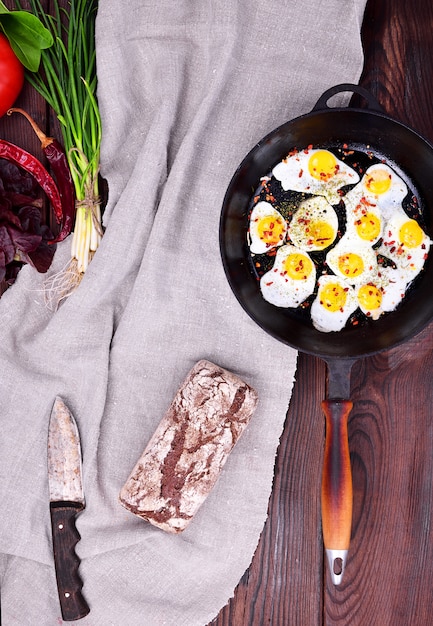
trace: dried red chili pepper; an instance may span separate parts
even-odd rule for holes
[[[66,154],[63,148],[55,138],[46,135],[27,112],[19,108],[10,108],[7,115],[11,115],[14,112],[18,112],[26,117],[41,142],[41,147],[49,163],[56,180],[61,200],[62,213],[61,220],[61,229],[59,233],[52,243],[62,241],[71,231],[73,227],[76,213],[76,202],[75,189]]]
[[[13,162],[32,175],[46,194],[52,206],[57,221],[60,223],[63,215],[60,193],[54,180],[46,169],[38,159],[23,149],[5,140],[0,139],[0,157]]]

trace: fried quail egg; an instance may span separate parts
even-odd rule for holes
[[[356,296],[358,305],[361,311],[368,317],[375,320],[381,316],[383,312],[382,304],[383,296],[383,292],[382,287],[379,281],[373,281],[366,283],[359,286],[356,291]]]
[[[383,163],[378,163],[369,167],[366,171],[359,185],[363,197],[371,204],[376,204],[385,219],[389,218],[396,207],[401,207],[402,202],[408,193],[408,189],[404,181],[387,165]],[[354,188],[349,192],[355,194],[359,191]]]
[[[283,189],[309,193],[326,197],[331,204],[336,204],[341,200],[338,190],[347,185],[359,182],[359,174],[329,151],[322,149],[305,149],[307,150],[292,153],[273,168],[272,173],[276,179],[280,181]]]
[[[398,269],[405,274],[408,282],[414,279],[422,269],[428,254],[432,242],[415,219],[410,218],[401,210],[391,217],[387,223],[384,231],[383,242],[377,251],[393,261]]]
[[[348,238],[344,237],[326,254],[326,263],[331,270],[348,284],[357,286],[370,280],[377,273],[377,257],[375,252],[370,245],[355,242]]]
[[[251,212],[249,228],[250,242],[250,249],[252,253],[259,254],[265,253],[270,249],[283,245],[288,225],[282,215],[268,202],[262,201],[257,203]]]
[[[346,233],[347,237],[355,240],[359,240],[372,246],[376,244],[382,236],[383,226],[383,220],[380,211],[375,203],[371,202],[362,194],[357,193],[356,187],[347,194],[344,200],[346,208]]]
[[[390,266],[378,268],[377,276],[367,283],[359,286],[356,291],[359,308],[364,314],[374,320],[378,319],[383,313],[394,311],[405,297],[407,288],[410,282],[405,272]]]
[[[318,293],[311,306],[311,316],[312,322],[315,328],[320,331],[325,332],[339,331],[345,326],[350,316],[358,307],[354,288],[349,285],[337,276],[327,275],[322,275],[318,281]]]
[[[285,245],[278,249],[273,267],[261,277],[260,284],[260,288],[264,299],[276,306],[285,308],[298,306],[314,291],[316,279],[316,267],[307,253],[291,245]]]
[[[318,251],[326,249],[333,243],[336,238],[338,230],[338,218],[334,209],[327,201],[324,197],[318,196],[307,199],[301,202],[289,225],[288,232],[288,236],[294,245],[306,251]]]

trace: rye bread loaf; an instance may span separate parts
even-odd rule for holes
[[[236,375],[206,360],[201,360],[191,369],[157,428],[122,489],[119,496],[121,504],[133,513],[165,531],[179,533],[185,529],[214,486],[232,449],[247,425],[257,405],[257,393]]]

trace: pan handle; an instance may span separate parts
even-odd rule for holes
[[[323,93],[311,111],[315,111],[332,108],[328,106],[328,100],[335,95],[346,92],[352,92],[357,94],[364,98],[367,101],[369,109],[380,112],[384,111],[382,107],[371,93],[360,85],[347,83],[343,83],[330,88]]]
[[[327,555],[332,579],[335,585],[339,584],[342,579],[350,542],[352,519],[353,497],[352,479],[348,438],[348,417],[353,405],[349,400],[330,399],[322,401],[322,406],[326,419],[326,434],[321,496],[323,537],[326,555]]]

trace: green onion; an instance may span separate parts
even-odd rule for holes
[[[78,273],[83,274],[100,243],[102,232],[98,177],[100,164],[101,120],[96,95],[97,84],[95,38],[95,23],[98,0],[69,0],[69,10],[60,7],[57,0],[53,1],[53,14],[45,13],[39,0],[29,0],[30,10],[53,35],[55,44],[41,53],[41,67],[38,73],[27,73],[26,78],[54,111],[59,121],[64,145],[73,179],[77,199],[75,227],[72,237],[71,257]]]

